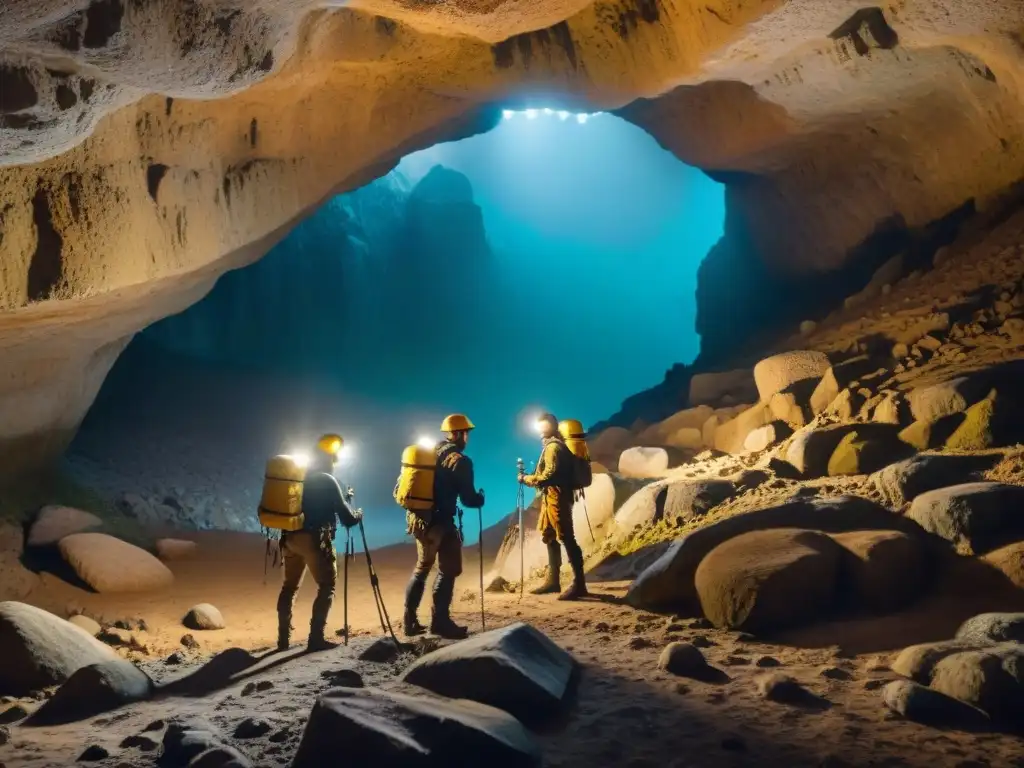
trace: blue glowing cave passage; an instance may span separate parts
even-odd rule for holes
[[[658,383],[673,363],[692,361],[700,347],[694,330],[696,274],[701,260],[723,232],[724,189],[659,146],[645,131],[611,114],[580,115],[540,109],[511,112],[489,133],[413,153],[386,177],[331,201],[254,266],[226,275],[201,303],[148,329],[144,336],[175,352],[211,361],[262,366],[261,374],[302,381],[302,396],[317,402],[291,405],[318,418],[297,419],[291,433],[254,442],[251,476],[257,484],[265,457],[323,429],[343,433],[353,447],[352,461],[338,475],[356,486],[372,547],[398,541],[405,535],[404,514],[390,498],[403,447],[425,435],[437,437],[440,420],[448,412],[466,412],[476,424],[467,452],[474,461],[478,486],[486,489],[485,527],[515,509],[515,459],[536,460],[540,445],[525,425],[541,409],[591,424],[615,412],[624,398]],[[476,510],[467,510],[466,543],[477,539]]]

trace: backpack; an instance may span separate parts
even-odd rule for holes
[[[396,503],[408,511],[424,517],[434,509],[434,482],[437,460],[435,450],[412,444],[403,451],[401,461],[401,470],[393,494]]]
[[[589,450],[585,438],[585,433],[581,423],[576,420],[564,420],[559,425],[559,431],[572,458],[572,486],[574,491],[581,491],[591,485],[593,477]]]
[[[262,527],[270,531],[292,532],[303,528],[302,498],[306,470],[290,455],[278,455],[270,458],[266,463],[264,480],[258,512],[259,521]]]

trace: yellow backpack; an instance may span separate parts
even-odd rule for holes
[[[393,494],[395,501],[407,511],[420,514],[428,513],[434,509],[434,481],[437,461],[435,451],[418,445],[411,445],[402,452],[401,469]]]
[[[297,463],[294,457],[287,455],[278,455],[270,458],[266,464],[264,482],[258,512],[260,524],[267,529],[289,532],[302,529],[304,521],[302,510],[302,499],[306,468]]]
[[[559,423],[559,432],[573,457],[573,490],[581,490],[590,486],[592,482],[592,476],[591,459],[588,446],[585,439],[585,431],[581,423],[577,420],[569,419]]]

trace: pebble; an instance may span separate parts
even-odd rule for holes
[[[105,759],[110,756],[108,750],[98,745],[91,745],[84,750],[79,757],[77,761],[84,762],[97,762]]]
[[[823,678],[840,681],[847,681],[851,679],[850,673],[838,667],[831,666],[822,668],[819,672],[819,675]]]
[[[120,748],[137,748],[145,752],[155,751],[160,745],[156,740],[144,735],[134,735],[125,738],[120,744]]]
[[[258,738],[270,732],[273,727],[267,722],[257,718],[245,718],[235,729],[233,734],[236,738],[243,739]]]

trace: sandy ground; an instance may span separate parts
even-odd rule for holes
[[[959,620],[987,607],[976,599],[965,605],[946,599],[931,599],[897,616],[820,625],[766,642],[753,641],[737,633],[702,628],[702,622],[635,611],[619,603],[626,582],[595,583],[592,599],[571,604],[544,597],[487,594],[488,627],[528,620],[573,653],[583,667],[568,718],[537,736],[544,746],[546,766],[764,766],[875,765],[1024,766],[1024,743],[1012,736],[938,731],[894,718],[883,708],[879,687],[893,675],[884,666],[889,653],[917,641],[948,639]],[[10,744],[0,747],[0,764],[27,767],[71,765],[91,743],[104,747],[111,756],[92,764],[107,766],[152,766],[153,753],[119,745],[154,722],[186,714],[203,715],[258,766],[288,765],[316,694],[331,687],[332,672],[356,668],[366,684],[392,688],[411,654],[381,665],[357,660],[356,655],[381,632],[371,595],[365,561],[359,555],[350,574],[350,620],[354,634],[350,646],[310,655],[302,651],[314,585],[304,583],[296,607],[296,646],[286,654],[269,653],[275,634],[275,602],[280,575],[272,571],[264,582],[262,539],[246,534],[198,533],[199,551],[193,560],[174,563],[175,585],[162,593],[116,596],[92,595],[46,575],[26,599],[59,612],[71,607],[107,620],[143,618],[149,631],[134,633],[147,652],[126,652],[162,683],[186,677],[212,652],[238,646],[254,653],[253,666],[203,688],[186,687],[157,699],[75,724],[47,728],[13,727]],[[819,707],[794,707],[761,700],[754,682],[767,656],[824,700]],[[667,641],[696,641],[722,676],[713,683],[674,677],[657,669],[657,658]],[[399,545],[372,553],[389,611],[396,622],[400,617],[403,587],[414,555],[411,547]],[[181,648],[183,614],[197,602],[211,602],[223,612],[228,625],[223,631],[193,632],[201,648],[180,665],[168,665],[163,657]],[[474,631],[480,630],[475,551],[471,550],[456,595],[455,616]],[[269,722],[272,730],[258,738],[234,738],[238,724],[252,716]],[[340,593],[328,627],[338,629],[343,616]]]

